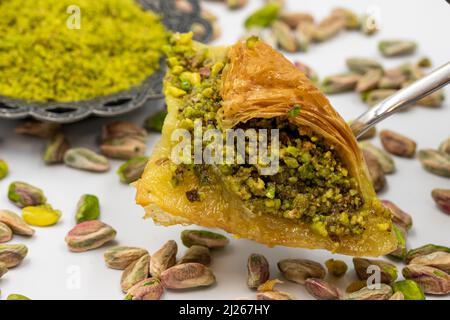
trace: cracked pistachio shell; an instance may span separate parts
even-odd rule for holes
[[[42,190],[27,183],[23,182],[14,182],[9,185],[8,192],[8,197],[10,201],[14,203],[17,207],[22,208],[30,206],[37,206],[45,204],[47,200]]]
[[[418,283],[423,290],[426,294],[441,295],[446,295],[450,294],[450,275],[443,271],[433,267],[415,264],[411,264],[402,269],[403,276],[407,279],[413,280]]]
[[[206,266],[209,266],[211,262],[211,256],[210,251],[207,247],[195,245],[189,248],[181,259],[178,264],[191,263],[198,263],[202,264]]]
[[[144,171],[147,164],[149,158],[145,157],[136,157],[129,160],[120,166],[117,172],[120,178],[121,182],[128,184],[132,183],[140,179]]]
[[[56,164],[64,162],[64,156],[66,152],[70,147],[70,144],[64,134],[60,133],[54,136],[48,143],[44,155],[44,162],[49,165],[50,164]]]
[[[215,283],[216,281],[215,277],[212,271],[207,267],[201,264],[197,263],[187,263],[174,266],[162,272],[161,276],[161,280],[164,287],[170,289],[183,289],[199,287],[204,286],[209,286]]]
[[[355,292],[346,295],[344,299],[347,300],[388,300],[392,296],[393,292],[392,288],[389,286],[385,284],[380,284],[380,287],[371,289],[367,287],[365,287]]]
[[[423,256],[436,252],[443,252],[450,253],[450,248],[443,246],[431,244],[429,244],[413,249],[409,250],[405,259],[405,261],[408,265],[414,258],[421,256]]]
[[[410,264],[415,264],[433,267],[446,272],[450,274],[450,253],[445,252],[441,252],[437,251],[439,252],[434,252],[429,254],[416,257],[410,261]]]
[[[105,172],[110,169],[110,165],[109,161],[105,157],[98,154],[93,151],[86,148],[74,148],[68,150],[65,154],[64,158],[64,162],[66,165],[75,169],[94,172]]]
[[[161,283],[159,279],[155,278],[150,278],[139,282],[129,289],[125,298],[125,300],[159,300],[164,292],[164,288]]]
[[[0,263],[0,278],[8,272],[8,268],[7,268],[5,263],[1,262]]]
[[[81,197],[77,205],[76,218],[77,223],[93,220],[97,220],[100,215],[100,205],[99,200],[97,196],[93,195],[86,194]]]
[[[168,269],[175,265],[176,261],[176,257],[178,249],[177,242],[170,240],[164,244],[160,249],[153,254],[150,264],[150,274],[154,277],[160,277],[163,272]]]
[[[372,143],[366,141],[364,142],[360,142],[359,145],[362,149],[368,152],[373,154],[377,159],[383,170],[384,174],[389,174],[395,172],[396,168],[394,160],[388,153],[377,147],[372,144]]]
[[[341,296],[340,289],[334,285],[322,279],[309,278],[305,282],[305,287],[308,292],[314,297],[319,300],[340,300]]]
[[[20,264],[22,261],[26,256],[28,252],[28,248],[25,245],[21,244],[0,244],[0,263],[3,263],[6,267],[7,268],[13,268]]]
[[[13,212],[8,210],[0,210],[0,222],[5,224],[12,230],[14,234],[25,236],[33,236],[35,232],[35,230],[28,226],[25,222],[20,216]]]
[[[362,280],[367,280],[372,274],[367,272],[367,269],[371,266],[379,266],[381,273],[381,279],[380,279],[382,283],[389,284],[396,280],[398,276],[396,266],[388,262],[380,260],[372,260],[361,258],[353,258],[353,262],[355,270],[358,276]]]
[[[22,209],[22,216],[25,222],[30,225],[42,227],[51,226],[55,224],[60,220],[61,216],[61,211],[53,209],[50,205],[43,205],[41,206],[32,206],[26,207]]]
[[[314,261],[303,259],[286,259],[278,262],[278,267],[281,272],[286,279],[300,284],[304,284],[307,278],[316,278],[323,279],[326,274],[326,270],[321,264]]]
[[[432,197],[434,200],[437,206],[444,212],[448,214],[450,214],[450,189],[435,189],[433,190],[432,191]]]
[[[247,280],[247,286],[252,289],[256,289],[260,286],[268,281],[270,276],[269,265],[268,261],[263,255],[259,254],[251,254],[248,259],[247,264],[247,273],[248,271]]]
[[[419,284],[412,280],[404,280],[396,282],[392,285],[392,287],[395,293],[400,293],[404,296],[404,300],[426,300],[425,295],[422,289]]]
[[[75,252],[83,252],[101,247],[106,243],[114,239],[116,235],[116,231],[108,225],[100,221],[96,220],[89,221],[83,222],[75,226],[68,234],[65,239],[66,242],[70,251]]]
[[[144,255],[136,261],[130,265],[123,271],[121,279],[121,287],[123,292],[126,292],[135,285],[145,279],[149,276],[149,264],[151,259],[149,255]]]
[[[410,215],[398,207],[397,205],[390,201],[386,200],[382,200],[382,202],[383,206],[390,210],[390,211],[392,215],[392,219],[393,223],[397,225],[406,231],[412,228],[413,222],[411,215]]]
[[[450,177],[450,155],[436,150],[430,149],[420,150],[418,155],[421,163],[424,168],[428,171],[434,174],[445,177]]]
[[[4,179],[8,174],[9,172],[9,167],[6,161],[0,159],[0,180]]]
[[[105,263],[109,268],[121,270],[125,269],[134,262],[141,258],[143,255],[148,255],[148,251],[145,249],[135,247],[115,246],[105,251],[104,255],[104,259]]]
[[[188,247],[195,245],[200,245],[205,246],[211,249],[221,248],[226,246],[229,242],[228,238],[220,234],[208,231],[200,230],[184,230],[181,234],[181,239],[184,245]]]
[[[13,237],[13,233],[11,229],[5,224],[1,222],[0,223],[0,243],[4,243],[10,241],[12,238]]]

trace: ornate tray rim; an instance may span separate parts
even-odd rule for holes
[[[149,100],[155,100],[163,98],[162,89],[162,81],[166,70],[165,63],[165,59],[161,58],[159,70],[147,78],[139,85],[126,90],[114,94],[83,101],[67,102],[35,103],[0,95],[0,118],[7,119],[19,119],[31,117],[37,120],[61,123],[70,123],[82,120],[92,115],[103,117],[109,117],[124,114],[141,107]],[[206,32],[198,41],[206,42],[212,38],[212,28],[211,24],[200,16],[200,5],[198,0],[188,0],[193,8],[190,12],[182,11],[176,8],[175,0],[134,0],[146,10],[151,10],[162,16],[162,20],[164,24],[169,30],[181,32],[185,32],[189,31],[194,23],[202,24]]]

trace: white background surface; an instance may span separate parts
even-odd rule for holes
[[[106,174],[94,174],[77,171],[60,166],[46,167],[40,158],[45,144],[40,140],[16,135],[13,131],[18,122],[0,120],[0,158],[6,159],[11,167],[11,175],[0,183],[0,207],[19,211],[7,201],[6,193],[9,183],[16,180],[23,180],[44,189],[50,203],[64,213],[61,221],[55,226],[47,228],[38,228],[35,237],[30,239],[15,236],[11,243],[25,243],[29,248],[29,254],[20,267],[12,270],[0,280],[2,299],[12,292],[26,295],[33,299],[123,299],[119,284],[121,272],[105,268],[102,256],[104,248],[80,254],[69,253],[64,242],[65,235],[74,225],[74,214],[76,203],[82,194],[91,193],[99,196],[102,208],[102,219],[118,231],[117,244],[144,247],[152,253],[170,238],[179,242],[179,255],[186,251],[178,237],[183,227],[168,228],[155,226],[152,221],[142,221],[143,210],[134,203],[134,189],[120,183],[115,171],[121,162],[113,162],[113,170]],[[420,45],[418,52],[414,57],[382,60],[388,67],[425,55],[430,56],[435,66],[445,63],[450,59],[450,44],[447,33],[450,28],[450,6],[443,0],[424,1],[388,0],[361,1],[303,0],[288,0],[288,9],[310,11],[318,18],[324,17],[335,5],[344,5],[362,13],[372,6],[379,9],[382,21],[382,30],[376,36],[369,38],[357,32],[346,32],[326,43],[312,46],[310,52],[289,56],[307,62],[323,77],[329,74],[345,71],[345,58],[352,56],[366,56],[382,59],[376,48],[378,39],[395,37],[416,39]],[[430,174],[423,170],[418,161],[396,158],[398,172],[388,177],[388,188],[379,197],[391,200],[413,215],[414,225],[408,240],[410,248],[429,243],[434,243],[450,246],[449,230],[450,218],[436,208],[430,194],[433,187],[450,188],[450,180]],[[344,288],[356,277],[351,269],[351,259],[321,251],[266,247],[247,240],[233,240],[227,249],[214,253],[212,267],[219,283],[211,288],[181,292],[166,292],[163,299],[234,299],[240,297],[253,298],[255,294],[246,288],[246,262],[248,255],[255,252],[264,254],[271,264],[271,277],[280,277],[276,264],[278,260],[286,258],[305,258],[323,262],[330,258],[342,258],[350,264],[350,273],[337,283]],[[420,148],[436,147],[445,137],[450,135],[450,90],[446,89],[446,105],[440,110],[417,108],[397,115],[383,123],[380,127],[393,129],[416,140]],[[258,7],[262,0],[250,0],[250,4],[246,9],[231,13],[220,4],[208,3],[208,7],[219,16],[224,35],[217,43],[230,45],[243,33],[242,22],[248,14]],[[94,147],[104,119],[90,119],[81,123],[67,126],[65,130],[74,146]],[[332,104],[347,119],[355,117],[367,109],[356,94],[351,93],[331,97]],[[311,298],[300,285],[286,283],[279,287],[300,299]],[[145,116],[152,112],[150,107],[120,118],[142,123]],[[80,288],[71,288],[71,276],[79,270]],[[158,138],[158,135],[152,135],[148,143],[150,148]]]

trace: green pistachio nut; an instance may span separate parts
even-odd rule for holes
[[[450,177],[450,155],[439,151],[430,149],[420,150],[418,155],[422,165],[426,170],[434,174],[445,177]]]
[[[31,206],[37,206],[45,204],[47,200],[42,190],[29,184],[22,182],[14,182],[10,184],[8,191],[8,197],[10,201],[20,208]]]
[[[269,3],[256,11],[247,18],[245,22],[245,27],[248,29],[254,27],[269,27],[277,18],[279,14],[281,7],[278,3]]]
[[[161,283],[159,279],[155,278],[148,278],[137,283],[132,287],[128,291],[126,297],[125,295],[125,300],[159,300],[164,292],[164,288]]]
[[[415,51],[417,47],[417,43],[413,41],[405,40],[384,40],[380,41],[378,46],[381,53],[386,57],[402,56],[411,54]]]
[[[5,264],[3,265],[7,268],[13,268],[19,265],[26,256],[28,252],[28,248],[25,245],[21,244],[0,244],[0,263]]]
[[[426,298],[424,293],[422,289],[418,283],[412,280],[403,280],[401,281],[395,282],[392,286],[393,289],[395,293],[400,292],[404,295],[404,300],[425,300]]]
[[[172,240],[169,240],[157,251],[153,254],[150,263],[150,274],[154,277],[160,277],[163,272],[168,269],[175,265],[176,261],[176,256],[178,251],[178,247],[176,242]]]
[[[9,167],[6,161],[1,159],[0,160],[0,180],[4,179],[8,174],[9,172]]]
[[[220,234],[208,231],[202,230],[184,230],[181,234],[181,239],[183,243],[186,247],[190,247],[193,245],[200,245],[208,247],[210,249],[216,249],[225,247],[229,242],[228,238]]]
[[[121,270],[125,269],[134,262],[141,258],[143,255],[148,255],[148,251],[145,249],[133,247],[115,246],[105,251],[104,255],[104,259],[105,263],[109,268]]]
[[[14,234],[30,237],[34,235],[35,231],[34,229],[30,228],[20,216],[13,212],[8,210],[0,210],[0,222],[5,224],[12,230]]]
[[[136,261],[130,265],[123,271],[121,279],[121,285],[122,291],[126,293],[131,288],[138,283],[146,279],[149,275],[149,265],[151,259],[149,255],[144,255]]]
[[[376,266],[380,268],[381,276],[380,280],[382,283],[389,284],[395,281],[398,275],[396,266],[392,264],[385,261],[379,260],[372,260],[361,258],[353,258],[353,262],[355,270],[358,276],[362,280],[368,280],[372,273],[368,273],[368,268],[371,266]]]
[[[113,228],[106,224],[100,221],[96,220],[83,222],[75,226],[68,234],[65,239],[65,240],[70,251],[75,252],[83,252],[101,247],[102,246],[115,238],[117,232]]]
[[[98,196],[86,194],[81,197],[77,205],[76,215],[76,219],[77,223],[93,220],[97,220],[100,215],[100,206]]]
[[[450,294],[450,275],[444,271],[438,269],[433,267],[423,265],[415,264],[411,264],[402,269],[403,276],[407,279],[413,280],[418,283],[423,290],[426,294],[441,295],[446,295]]]
[[[414,258],[421,256],[423,256],[436,252],[443,252],[450,253],[450,249],[449,247],[431,244],[429,244],[413,249],[409,250],[405,259],[405,261],[408,265]]]
[[[211,262],[211,256],[209,248],[203,246],[193,245],[186,252],[180,260],[178,264],[191,263],[198,263],[202,264],[206,266],[209,266]]]
[[[364,141],[359,143],[360,148],[367,151],[371,153],[376,157],[382,168],[385,174],[389,174],[395,172],[396,168],[394,160],[388,153],[381,149],[373,145],[372,143]]]
[[[128,184],[132,183],[140,179],[143,173],[148,162],[149,158],[145,157],[136,157],[129,160],[120,166],[117,172],[120,178],[121,182]]]
[[[322,279],[308,278],[305,282],[305,287],[308,292],[314,297],[319,300],[340,300],[341,296],[340,290],[334,285]]]
[[[392,216],[392,219],[393,223],[397,225],[401,228],[407,231],[411,229],[413,222],[411,215],[410,215],[398,207],[397,205],[390,201],[386,200],[382,200],[382,202],[383,206],[387,208],[391,212]]]
[[[303,259],[286,259],[278,262],[278,267],[282,274],[287,280],[301,284],[305,283],[306,279],[310,278],[314,278],[323,279],[326,274],[326,270],[321,264],[314,261]]]
[[[333,275],[335,277],[339,278],[345,275],[348,269],[347,265],[344,261],[340,260],[339,260],[330,259],[325,262],[325,266],[327,267],[328,271],[328,273]]]
[[[13,233],[11,229],[5,224],[1,222],[0,223],[0,243],[4,243],[9,241],[12,239]]]
[[[31,300],[31,299],[23,295],[17,294],[10,294],[7,298],[6,300]]]
[[[64,134],[60,133],[53,136],[48,143],[44,155],[44,162],[49,165],[52,164],[58,164],[64,162],[64,156],[66,152],[70,147],[70,144]]]
[[[194,288],[198,287],[209,286],[215,283],[216,279],[211,269],[202,264],[196,263],[187,263],[174,266],[162,272],[161,277],[161,281],[164,287],[168,289],[183,289]]]
[[[74,148],[68,150],[65,154],[64,159],[64,163],[68,166],[80,170],[95,172],[107,172],[110,168],[110,164],[108,160],[104,157],[88,149],[84,148]]]

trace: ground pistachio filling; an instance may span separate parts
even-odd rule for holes
[[[279,152],[280,160],[278,172],[274,175],[261,175],[258,165],[248,164],[227,164],[217,165],[228,188],[240,197],[248,209],[255,213],[272,215],[284,219],[288,219],[294,223],[307,223],[315,233],[337,242],[343,236],[360,234],[364,231],[368,212],[362,209],[363,200],[358,190],[357,184],[340,158],[337,151],[320,136],[303,127],[294,126],[289,121],[290,114],[286,116],[272,119],[254,119],[237,126],[242,129],[274,128],[279,129],[280,145]],[[189,34],[173,36],[167,49],[169,70],[166,86],[166,94],[183,100],[178,115],[178,127],[194,132],[194,121],[201,120],[203,129],[221,129],[220,123],[216,118],[222,102],[219,92],[222,70],[227,61],[213,62],[208,56],[208,49],[197,51],[192,47],[192,39]],[[172,164],[172,182],[174,186],[180,184],[186,171],[194,172],[201,184],[207,184],[211,180],[207,177],[212,174],[211,165],[176,165]],[[202,193],[195,189],[185,193],[191,202],[202,201]],[[246,157],[250,156],[246,148]],[[294,111],[301,112],[301,107]]]

